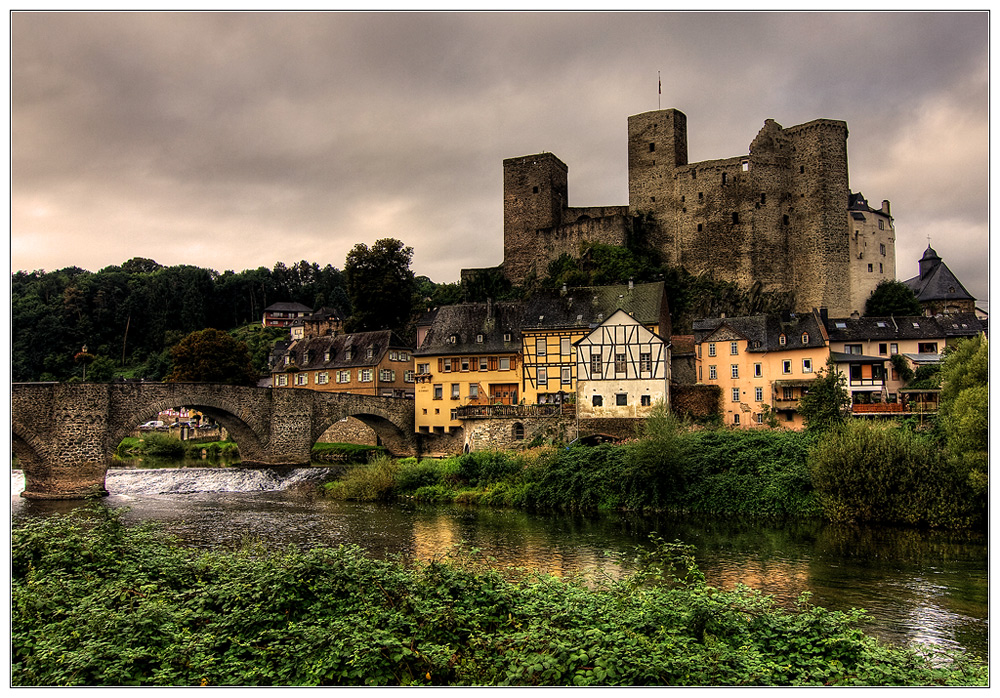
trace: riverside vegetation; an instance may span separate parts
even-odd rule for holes
[[[989,671],[983,663],[958,653],[941,662],[915,648],[886,646],[858,629],[863,611],[835,612],[811,605],[806,595],[790,610],[743,586],[724,592],[707,585],[687,546],[656,540],[629,560],[636,572],[620,580],[590,583],[536,574],[513,579],[482,565],[473,551],[429,562],[372,559],[356,547],[274,550],[248,542],[236,550],[203,551],[185,548],[153,524],[124,525],[121,512],[95,504],[71,514],[17,521],[12,531],[12,685],[934,685],[987,685]]]

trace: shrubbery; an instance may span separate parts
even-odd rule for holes
[[[272,551],[257,547],[211,552],[183,549],[152,526],[124,527],[116,513],[96,506],[90,522],[76,515],[18,521],[12,531],[11,661],[13,685],[975,685],[987,685],[988,671],[982,663],[957,654],[949,664],[933,663],[913,649],[885,646],[858,629],[863,612],[833,612],[810,605],[805,597],[790,611],[744,586],[725,593],[706,585],[686,546],[662,543],[638,557],[638,573],[594,588],[544,575],[514,581],[478,565],[472,556],[427,563],[372,560],[357,548]]]

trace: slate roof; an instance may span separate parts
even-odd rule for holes
[[[974,313],[962,313],[953,315],[925,316],[875,317],[847,318],[830,318],[825,322],[830,341],[845,341],[890,340],[972,336],[985,331],[986,327],[985,322],[977,318]]]
[[[645,284],[636,284],[631,288],[627,285],[584,287],[575,287],[562,290],[539,290],[523,301],[523,329],[528,330],[584,328],[593,329],[603,322],[617,310],[622,309],[643,325],[655,324],[659,326],[667,313],[664,282],[654,282]]]
[[[708,318],[696,319],[693,324],[695,343],[702,343],[709,340],[718,329],[724,326],[749,340],[748,351],[755,352],[784,351],[827,346],[827,338],[825,329],[815,313],[793,315],[764,315],[723,318]],[[801,337],[804,332],[808,332],[808,343],[802,344]],[[784,333],[787,342],[782,346],[779,338]]]
[[[294,302],[278,302],[267,307],[264,311],[265,313],[272,312],[302,312],[311,313],[312,309],[302,304]]]
[[[518,302],[490,302],[486,303],[466,303],[440,307],[435,314],[423,343],[414,353],[416,356],[450,354],[512,353],[520,351],[521,343],[520,325],[521,321],[521,308]],[[505,342],[504,335],[509,335],[510,339]],[[482,343],[476,340],[482,334]]]
[[[300,369],[343,369],[376,365],[382,360],[389,349],[413,350],[394,333],[389,330],[382,330],[333,336],[325,336],[294,341],[285,352],[273,352],[272,372],[284,372],[286,368],[282,359],[286,353],[291,355],[296,366]],[[372,358],[367,358],[367,350],[370,346],[374,352]],[[348,347],[353,350],[350,360],[346,358]],[[330,350],[330,361],[324,360],[326,350]]]
[[[912,290],[921,303],[944,300],[975,300],[932,248],[929,245],[920,261],[921,274],[903,282]]]

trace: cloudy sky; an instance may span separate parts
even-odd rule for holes
[[[662,106],[687,113],[690,161],[741,156],[768,117],[787,127],[821,117],[848,121],[851,189],[862,192],[876,208],[889,198],[897,228],[897,276],[916,276],[918,259],[929,242],[977,298],[988,299],[988,16],[984,13],[789,13],[297,14],[13,13],[11,20],[12,55],[11,170],[11,271],[79,266],[93,271],[134,257],[234,271],[302,260],[341,267],[351,246],[395,236],[414,248],[413,270],[438,282],[456,281],[461,268],[493,266],[502,261],[502,159],[544,151],[553,152],[569,166],[570,206],[627,205],[626,117]],[[657,96],[657,70],[662,74],[662,98]]]

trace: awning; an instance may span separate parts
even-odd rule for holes
[[[775,388],[794,387],[809,387],[817,380],[814,378],[812,379],[794,379],[776,380],[773,384]]]

